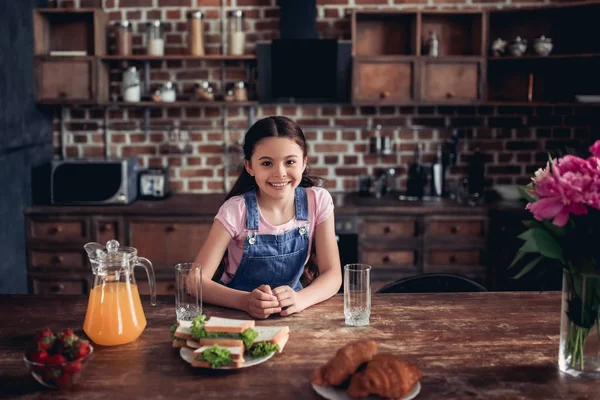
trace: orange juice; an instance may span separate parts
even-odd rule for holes
[[[107,346],[124,344],[129,343],[137,339],[146,326],[146,319],[142,308],[137,285],[123,282],[108,283],[106,282],[93,288],[90,294],[86,316],[83,328],[90,339],[97,344]]]

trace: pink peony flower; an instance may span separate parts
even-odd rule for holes
[[[596,158],[600,158],[600,140],[597,140],[589,149],[589,150]]]

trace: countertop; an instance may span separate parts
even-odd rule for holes
[[[525,203],[517,201],[490,202],[474,207],[459,204],[452,200],[448,199],[429,201],[412,201],[400,200],[398,194],[389,194],[378,198],[361,196],[357,193],[332,193],[336,215],[341,214],[378,214],[385,215],[397,213],[408,214],[454,214],[477,215],[486,214],[491,210],[524,210]],[[127,205],[78,206],[54,205],[36,205],[25,208],[25,213],[29,215],[42,214],[108,214],[131,215],[139,214],[164,215],[188,215],[213,217],[223,202],[226,194],[176,194],[166,199],[153,201],[139,200]]]
[[[148,323],[141,337],[131,344],[114,347],[96,347],[94,356],[77,386],[63,391],[50,391],[37,384],[27,371],[22,358],[27,341],[37,330],[46,326],[56,330],[70,327],[79,330],[83,323],[87,302],[86,296],[34,296],[0,295],[0,320],[5,322],[0,328],[0,399],[122,399],[136,398],[159,399],[187,398],[220,399],[227,398],[318,399],[308,380],[312,371],[332,357],[337,349],[352,340],[367,337],[378,342],[380,352],[389,352],[417,363],[423,370],[422,388],[417,400],[437,399],[597,399],[597,382],[575,378],[560,373],[557,364],[561,292],[410,294],[373,294],[371,321],[368,327],[345,327],[343,312],[343,297],[339,295],[290,317],[257,321],[257,325],[289,325],[290,339],[282,354],[278,354],[265,363],[237,371],[216,371],[193,368],[180,358],[178,350],[171,348],[169,328],[175,321],[174,297],[159,297],[157,307],[150,307],[147,296],[142,299]],[[245,313],[206,305],[204,312],[209,315],[248,319]]]

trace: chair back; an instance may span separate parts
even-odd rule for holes
[[[425,293],[448,292],[487,292],[488,290],[480,284],[468,278],[459,275],[436,273],[430,273],[402,279],[387,285],[379,289],[376,293]]]

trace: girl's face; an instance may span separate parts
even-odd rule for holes
[[[269,137],[260,140],[255,146],[253,154],[250,161],[245,160],[245,168],[250,175],[254,176],[261,193],[273,198],[282,199],[292,195],[296,187],[300,184],[303,173],[306,167],[306,159],[300,147],[292,139],[277,137]]]

